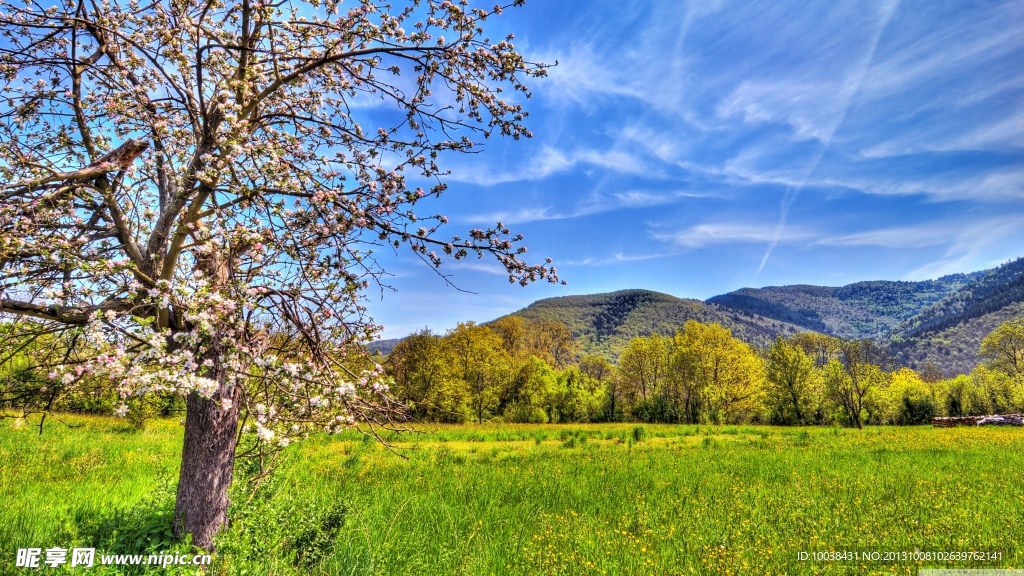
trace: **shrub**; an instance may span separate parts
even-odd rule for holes
[[[548,415],[542,408],[520,403],[512,403],[505,409],[504,416],[506,421],[516,423],[548,423]]]
[[[902,399],[901,407],[897,417],[896,423],[899,425],[912,425],[929,424],[936,415],[936,407],[931,395],[921,395],[905,394]]]

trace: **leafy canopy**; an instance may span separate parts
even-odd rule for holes
[[[520,238],[503,225],[442,238],[443,215],[419,212],[421,202],[445,191],[443,161],[446,154],[471,151],[486,136],[529,137],[520,100],[529,96],[524,80],[545,75],[547,67],[524,60],[509,37],[491,42],[483,25],[504,8],[480,9],[449,1],[412,2],[404,9],[384,2],[296,1],[63,1],[50,5],[0,0],[0,292],[0,313],[17,316],[11,342],[46,334],[60,334],[69,352],[48,368],[52,379],[70,387],[85,377],[109,378],[125,397],[155,390],[196,391],[230,409],[239,401],[254,415],[260,437],[268,441],[316,425],[336,426],[390,411],[380,367],[351,360],[349,343],[372,338],[379,330],[361,305],[362,290],[385,279],[374,251],[407,248],[436,270],[445,258],[493,255],[505,266],[511,282],[558,281],[554,267],[523,262]]]

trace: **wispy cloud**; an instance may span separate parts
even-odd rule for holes
[[[848,247],[871,246],[891,248],[916,248],[942,245],[948,243],[951,236],[951,232],[949,223],[941,225],[929,223],[925,225],[872,230],[843,235],[824,237],[815,242],[820,245]]]
[[[693,97],[702,78],[697,63],[690,59],[688,42],[693,28],[722,9],[725,2],[718,0],[685,3],[672,0],[656,1],[639,11],[623,11],[619,5],[610,5],[597,10],[617,9],[617,17],[587,22],[585,34],[579,34],[540,55],[543,61],[558,61],[558,65],[549,71],[549,81],[540,85],[540,92],[552,100],[588,109],[596,108],[608,100],[626,99],[673,114],[685,111],[685,103]],[[614,41],[626,27],[635,30],[627,42]]]
[[[579,149],[566,152],[551,146],[541,146],[539,153],[513,169],[496,170],[492,167],[475,162],[453,168],[450,180],[486,186],[515,182],[543,180],[553,175],[566,172],[578,166],[586,166],[599,168],[615,173],[636,175],[640,174],[651,175],[655,170],[641,158],[626,151],[612,149],[608,150]]]
[[[902,132],[895,137],[882,140],[860,150],[859,157],[866,159],[875,159],[894,158],[932,152],[984,151],[1019,150],[1024,148],[1024,104],[1010,114],[996,118],[977,118],[968,126],[955,127],[925,123],[915,129]],[[1024,94],[1024,78],[1016,83],[1015,92]]]
[[[626,97],[645,101],[648,92],[634,82],[626,70],[606,64],[604,53],[599,53],[592,42],[582,42],[576,41],[563,51],[559,51],[555,54],[541,55],[539,60],[558,63],[549,70],[548,80],[540,85],[540,89],[554,99],[568,100],[577,105],[586,106],[592,104],[595,96]]]
[[[466,218],[469,223],[492,225],[497,222],[505,224],[518,224],[572,218],[577,214],[555,212],[551,207],[535,207],[533,208],[522,208],[514,210],[471,215]]]
[[[1024,215],[978,218],[968,222],[949,220],[913,225],[873,229],[845,234],[825,234],[817,230],[787,228],[779,237],[779,243],[805,243],[811,246],[844,248],[875,247],[895,249],[946,247],[942,262],[952,261],[947,268],[963,264],[962,260],[999,241],[1024,230]],[[761,243],[776,238],[776,228],[769,226],[730,222],[700,224],[675,232],[651,232],[653,238],[689,248],[720,244]]]
[[[816,139],[824,143],[830,140],[836,128],[842,119],[849,102],[849,83],[833,79],[822,82],[814,73],[805,79],[777,79],[765,81],[758,80],[741,83],[717,108],[716,114],[725,119],[735,117],[748,124],[785,124],[791,126],[795,140]]]
[[[947,274],[963,272],[971,269],[982,255],[986,253],[992,246],[1014,236],[1020,236],[1024,223],[1024,216],[1014,216],[983,221],[964,226],[949,239],[950,244],[942,258],[915,269],[906,276],[907,280],[919,280],[939,277]]]
[[[737,223],[704,223],[680,231],[668,233],[651,232],[651,236],[656,239],[689,248],[695,248],[717,244],[762,243],[770,241],[775,241],[784,243],[807,240],[813,238],[815,234],[808,232],[791,229],[780,231],[775,227]]]
[[[1024,167],[1014,166],[995,168],[985,171],[964,169],[954,166],[915,178],[906,178],[898,163],[863,167],[864,172],[874,173],[839,174],[825,178],[808,180],[808,185],[823,187],[840,187],[878,196],[921,196],[935,202],[956,201],[968,201],[974,203],[988,203],[1024,200]]]
[[[566,260],[562,262],[562,266],[577,267],[604,266],[632,262],[637,262],[665,258],[675,256],[677,252],[662,252],[646,254],[640,254],[628,255],[621,252],[616,252],[612,256],[603,258],[593,257],[588,257],[581,260]]]
[[[622,192],[617,192],[610,194],[615,201],[616,206],[631,208],[637,208],[666,205],[676,203],[681,199],[690,198],[702,198],[717,197],[720,195],[707,192],[674,191],[666,192],[656,192],[640,190],[629,190]]]
[[[468,222],[480,224],[492,224],[496,222],[515,224],[553,220],[562,220],[582,217],[628,209],[637,209],[674,204],[689,198],[705,198],[718,196],[711,193],[683,191],[652,191],[635,189],[608,193],[595,192],[584,198],[572,209],[560,211],[549,206],[522,208],[513,210],[471,215],[466,218]]]
[[[1011,23],[1021,18],[1020,6],[1011,1],[1003,5],[991,4],[982,12],[977,12],[969,17],[959,13],[953,21],[939,22],[927,19],[905,18],[900,20],[901,35],[892,39],[890,48],[876,60],[867,74],[862,91],[862,96],[866,102],[879,103],[891,98],[905,96],[908,92],[919,88],[933,90],[937,84],[948,88],[941,94],[931,94],[946,104],[966,104],[999,92],[1003,79],[992,75],[990,69],[986,75],[986,83],[965,83],[954,80],[978,74],[980,66],[1003,60],[1021,50],[1023,43],[1018,28]],[[927,106],[936,105],[933,100],[922,102]]]
[[[472,260],[462,259],[445,262],[439,270],[441,272],[456,270],[465,270],[501,276],[507,276],[508,272],[499,264],[492,259],[484,260],[485,259]]]

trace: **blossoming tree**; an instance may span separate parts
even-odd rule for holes
[[[240,420],[266,445],[279,445],[311,429],[334,429],[362,421],[387,423],[400,407],[389,400],[379,366],[353,369],[351,344],[372,338],[378,330],[361,305],[362,291],[385,274],[373,250],[410,250],[436,269],[445,258],[495,256],[514,282],[558,281],[554,267],[524,262],[519,241],[504,225],[470,231],[466,237],[441,237],[444,216],[416,214],[421,202],[444,191],[443,156],[469,151],[482,136],[529,137],[519,99],[529,96],[523,80],[545,75],[545,65],[525,61],[508,37],[494,43],[485,36],[484,24],[509,6],[476,10],[465,2],[426,0],[401,8],[371,0],[342,5],[340,0],[151,0],[58,0],[57,4],[0,0],[0,314],[9,320],[3,341],[20,345],[44,334],[63,342],[62,352],[45,362],[51,386],[69,388],[84,378],[107,378],[124,399],[158,390],[186,394],[185,434],[175,514],[175,531],[206,547],[225,521]]]

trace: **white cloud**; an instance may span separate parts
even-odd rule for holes
[[[533,222],[571,218],[573,215],[554,212],[548,207],[538,207],[536,208],[523,208],[508,212],[497,212],[493,213],[470,215],[466,220],[471,223],[478,224],[494,225],[497,221],[506,224],[517,224]]]
[[[824,142],[828,142],[845,114],[844,103],[849,101],[849,95],[843,99],[844,85],[837,81],[823,81],[820,77],[804,80],[751,81],[742,83],[716,108],[716,114],[723,118],[738,117],[747,124],[781,123],[791,125],[796,140],[815,139]]]
[[[1009,116],[982,119],[968,126],[945,126],[939,127],[925,126],[922,130],[894,139],[888,140],[862,150],[861,155],[866,158],[881,158],[927,152],[944,152],[1017,149],[1024,148],[1024,108]]]
[[[593,193],[578,203],[573,209],[566,211],[557,211],[548,206],[540,207],[521,208],[516,210],[472,215],[467,218],[468,222],[480,224],[493,224],[497,222],[508,224],[516,224],[541,221],[569,219],[605,213],[623,209],[637,209],[675,204],[684,199],[713,197],[717,195],[709,193],[682,191],[672,191],[660,192],[635,189],[618,192],[606,193]]]
[[[947,201],[964,200],[976,202],[991,202],[1014,201],[1024,198],[1024,167],[1008,167],[986,171],[972,171],[966,174],[955,174],[941,173],[915,178],[887,174],[882,171],[878,174],[861,174],[847,178],[841,177],[825,178],[809,182],[821,186],[839,186],[877,195],[917,195],[926,196],[935,201]]]
[[[683,247],[694,248],[716,244],[765,243],[776,241],[786,243],[810,239],[814,237],[812,233],[791,229],[779,231],[773,226],[754,225],[738,223],[708,223],[691,227],[681,231],[669,233],[651,233],[655,239],[672,243]]]
[[[926,224],[926,225],[873,230],[838,236],[832,236],[818,240],[817,244],[832,246],[872,246],[892,248],[915,248],[942,245],[948,242],[951,236],[948,224]]]
[[[950,239],[951,244],[940,259],[920,267],[909,273],[906,280],[918,280],[934,278],[971,269],[978,265],[979,260],[989,260],[988,252],[994,245],[1014,236],[1019,236],[1024,225],[1024,216],[1014,216],[977,222],[963,226]],[[1017,256],[1020,252],[1012,251],[1012,256]]]
[[[629,208],[637,208],[657,206],[673,204],[684,198],[704,198],[716,196],[716,195],[708,193],[681,191],[659,192],[655,192],[640,190],[630,190],[626,191],[613,193],[611,196],[617,201],[618,206]]]
[[[561,262],[562,266],[576,266],[580,267],[599,266],[657,259],[675,256],[677,252],[665,252],[646,254],[627,255],[621,252],[616,252],[611,257],[603,258],[590,257],[580,260],[568,260]]]
[[[1004,7],[994,6],[985,19],[961,19],[938,26],[924,19],[919,23],[929,29],[910,30],[916,21],[904,18],[900,23],[901,33],[897,44],[879,57],[868,71],[865,78],[862,96],[867,102],[901,96],[914,87],[933,87],[955,76],[969,75],[979,70],[979,64],[1006,57],[1022,47],[1018,27],[1011,23],[1019,16],[1019,8],[1008,2]],[[961,85],[953,85],[948,93],[933,94],[939,98],[962,98],[965,94],[969,103],[977,94],[992,90],[992,85]]]
[[[565,52],[540,58],[542,61],[559,62],[549,70],[547,79],[539,85],[543,91],[556,99],[568,100],[578,105],[585,106],[592,104],[594,96],[616,96],[645,100],[648,92],[635,82],[635,77],[627,70],[608,61],[607,54],[596,54],[593,43],[585,42],[574,42]]]
[[[508,276],[508,271],[492,259],[474,259],[472,260],[462,259],[460,260],[451,260],[444,262],[438,270],[442,273],[452,270],[464,270],[484,273],[493,275],[504,276]]]
[[[623,10],[624,5],[612,5],[605,8],[617,11],[617,18],[607,18],[601,23],[588,22],[586,31],[580,31],[568,42],[553,47],[540,59],[548,62],[558,61],[558,66],[551,68],[548,80],[538,85],[540,92],[557,102],[566,103],[585,109],[592,109],[608,99],[623,98],[639,102],[649,107],[678,115],[695,89],[700,77],[690,56],[687,40],[694,25],[722,9],[723,1],[684,2],[668,1],[640,4],[641,10]],[[635,27],[637,31],[626,38],[621,37],[623,29]]]
[[[656,171],[640,158],[625,151],[613,150],[600,151],[591,149],[582,149],[566,152],[546,145],[541,147],[539,154],[512,170],[496,170],[491,166],[483,166],[478,162],[453,168],[450,180],[486,186],[515,182],[542,180],[550,176],[568,171],[578,166],[600,167],[615,173],[634,175],[651,175]]]

